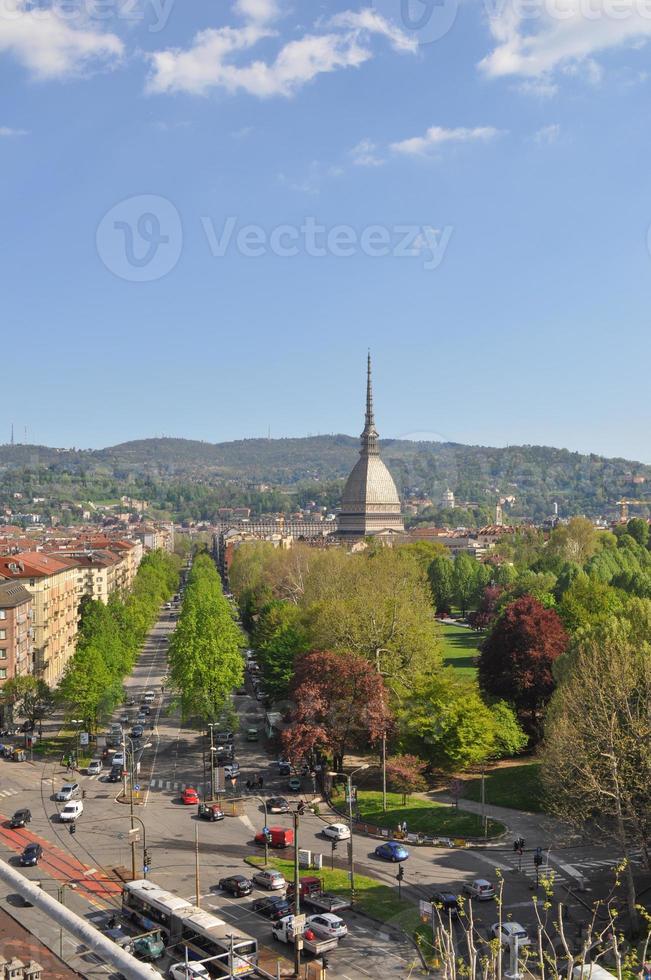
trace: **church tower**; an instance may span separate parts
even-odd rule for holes
[[[364,429],[360,437],[361,443],[360,456],[345,485],[338,522],[339,535],[348,538],[359,538],[384,532],[404,532],[404,527],[399,496],[391,474],[380,458],[374,415],[371,367],[371,357],[369,352],[367,365],[366,409]]]

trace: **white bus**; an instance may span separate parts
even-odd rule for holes
[[[168,946],[173,946],[180,961],[184,958],[186,947],[189,960],[206,960],[205,967],[216,976],[245,976],[254,973],[257,962],[257,940],[216,916],[194,906],[188,901],[166,891],[152,881],[142,879],[123,884],[122,892],[122,912],[126,916],[148,931],[159,927],[165,932]]]

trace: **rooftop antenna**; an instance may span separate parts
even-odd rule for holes
[[[27,426],[25,426],[24,431],[24,439],[26,445],[28,441],[28,431]]]
[[[15,444],[14,439],[14,424],[12,421],[11,426],[11,444],[12,448]]]

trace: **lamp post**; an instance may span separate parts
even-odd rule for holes
[[[348,854],[349,860],[349,874],[351,893],[351,906],[354,901],[354,868],[353,845],[353,825],[352,802],[352,778],[359,772],[369,768],[369,764],[364,764],[349,774],[345,774],[334,772],[329,772],[329,776],[344,776],[347,782],[349,828]]]
[[[65,906],[65,889],[68,887],[74,890],[77,888],[76,882],[66,881],[59,886],[57,890],[57,896],[59,903]],[[63,927],[60,928],[59,945],[59,953],[60,959],[63,959]]]
[[[214,723],[209,723],[208,726],[210,734],[210,797],[211,803],[215,798],[215,794],[214,755],[215,751],[214,740]]]
[[[299,864],[299,821],[300,815],[298,810],[293,810],[294,837],[294,917],[300,915],[300,887]],[[296,978],[300,976],[301,945],[302,933],[300,936],[296,928],[294,930],[294,949],[295,971]]]

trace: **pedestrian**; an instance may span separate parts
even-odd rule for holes
[[[405,819],[402,824],[402,829],[403,835],[407,836],[407,822]]]
[[[247,779],[245,785],[247,791],[250,792],[252,788],[252,784],[250,779]]]
[[[259,789],[261,790],[263,789],[264,781],[262,776],[261,775],[258,777],[257,784]]]

